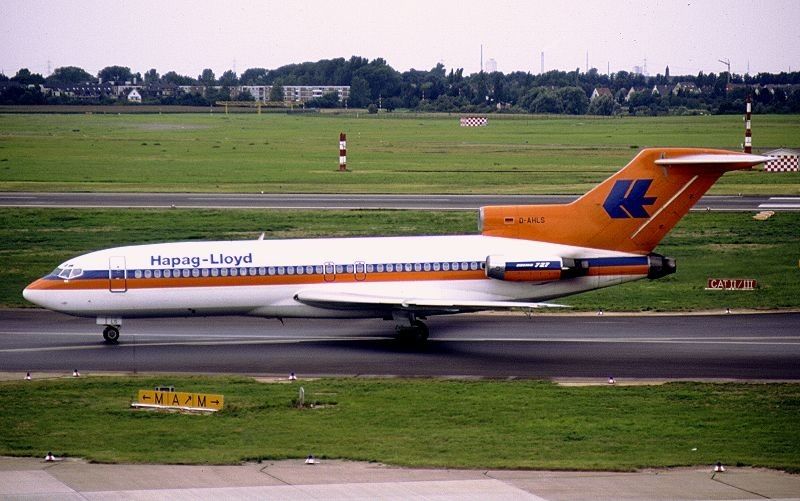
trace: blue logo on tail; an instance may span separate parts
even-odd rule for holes
[[[640,179],[638,180],[620,180],[616,181],[604,203],[603,207],[610,217],[615,219],[628,218],[646,218],[650,217],[643,206],[655,204],[657,197],[646,197],[646,192],[654,179]]]

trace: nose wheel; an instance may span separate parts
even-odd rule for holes
[[[111,325],[105,327],[103,331],[103,337],[107,343],[117,343],[120,335],[119,328],[116,326],[109,326]]]

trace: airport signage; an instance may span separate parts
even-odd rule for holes
[[[224,395],[168,391],[144,390],[139,390],[138,395],[137,407],[170,408],[186,410],[218,411],[223,408],[224,400]]]
[[[708,278],[707,283],[706,290],[734,290],[751,291],[756,289],[758,285],[756,279],[744,279],[740,278],[732,279]]]

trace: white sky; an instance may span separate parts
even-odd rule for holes
[[[498,71],[540,71],[540,52],[545,51],[545,70],[585,68],[587,49],[591,68],[629,71],[646,63],[650,74],[662,73],[668,64],[672,75],[725,71],[718,59],[730,59],[733,73],[750,73],[800,70],[800,0],[771,0],[495,1],[443,0],[407,1],[311,0],[237,0],[212,2],[177,0],[0,0],[0,71],[12,77],[21,66],[46,75],[48,67],[76,65],[95,75],[104,66],[121,65],[143,73],[154,66],[161,74],[171,70],[194,77],[208,66],[218,75],[230,68],[239,73],[250,67],[276,68],[286,64],[357,55],[371,59],[382,56],[395,70],[428,69],[442,61],[446,68],[463,68],[467,74],[480,70],[480,47],[483,43],[484,64],[490,58],[496,59]]]

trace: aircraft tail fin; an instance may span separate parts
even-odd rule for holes
[[[649,253],[725,171],[748,169],[765,161],[767,157],[723,150],[690,148],[649,148],[643,150],[622,169],[572,203],[555,205],[492,206],[481,208],[482,234],[487,235],[536,240],[562,244],[645,254]]]

